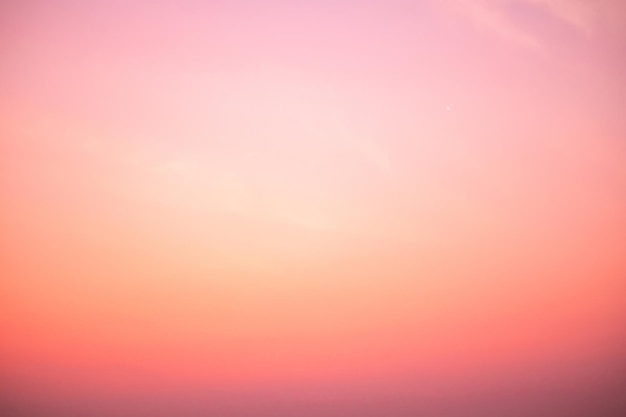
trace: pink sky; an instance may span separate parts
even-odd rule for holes
[[[147,395],[154,404],[211,390],[216,409],[229,415],[392,415],[410,397],[416,410],[423,395],[443,398],[439,416],[457,416],[460,392],[469,392],[478,415],[486,404],[516,408],[536,401],[540,411],[552,405],[544,397],[496,394],[493,400],[470,393],[507,383],[521,391],[523,382],[576,398],[580,386],[591,416],[603,414],[593,407],[612,390],[611,380],[624,360],[626,249],[626,126],[623,115],[625,97],[626,3],[621,1],[545,0],[304,1],[32,1],[0,5],[3,48],[0,83],[1,247],[0,374],[16,408],[39,401],[47,407],[107,408],[93,398],[126,398],[109,411]],[[331,395],[332,407],[316,396]],[[244,405],[229,406],[231,395]]]

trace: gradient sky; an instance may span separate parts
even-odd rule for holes
[[[525,416],[605,415],[624,359],[626,255],[626,60],[626,2],[619,0],[562,0],[112,1],[4,1],[0,6],[0,181],[1,218],[0,373],[5,406],[29,408],[33,416],[99,409],[104,417],[133,409],[133,415],[181,415],[182,410],[205,410],[203,415],[256,416],[460,416],[516,415]]]

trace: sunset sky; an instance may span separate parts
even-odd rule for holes
[[[617,415],[626,359],[626,4],[623,0],[256,0],[206,1],[29,0],[0,2],[0,416],[58,416],[404,417],[417,416],[544,417]]]

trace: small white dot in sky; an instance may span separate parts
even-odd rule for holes
[[[446,106],[446,110],[449,111],[450,111],[450,106]]]

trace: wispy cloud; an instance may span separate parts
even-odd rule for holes
[[[357,152],[381,173],[388,176],[393,174],[394,169],[388,153],[386,152],[373,141],[359,140],[361,141],[353,141],[352,144]]]
[[[247,219],[280,223],[309,231],[330,231],[333,227],[331,219],[321,210],[297,204],[279,193],[272,192],[262,187],[252,185],[250,179],[224,167],[216,170],[209,171],[200,168],[199,164],[191,158],[174,161],[153,169],[157,181],[161,182],[160,195],[164,196],[171,195],[165,189],[168,185],[176,191],[172,195],[177,203],[191,206],[197,209],[208,209],[235,214]]]
[[[525,0],[528,2],[544,8],[548,12],[558,19],[576,28],[580,31],[590,36],[594,36],[603,32],[613,36],[623,36],[626,32],[626,2],[621,0]]]
[[[597,6],[598,2],[583,0],[525,0],[529,3],[543,8],[556,18],[574,27],[580,31],[588,35],[593,35],[599,10]]]
[[[531,49],[537,52],[543,52],[543,44],[537,37],[514,21],[509,14],[506,7],[508,0],[449,0],[443,3],[453,12],[470,21],[476,28],[499,36],[520,46]]]
[[[520,46],[539,52],[545,52],[546,42],[539,34],[530,27],[523,25],[516,21],[513,10],[515,5],[524,4],[536,8],[575,29],[580,33],[590,37],[596,36],[602,32],[620,36],[626,34],[626,2],[613,0],[598,0],[594,1],[582,0],[444,0],[433,3],[468,20],[479,29],[492,33]]]
[[[388,151],[382,147],[376,139],[375,128],[371,125],[365,128],[358,128],[362,123],[351,123],[349,117],[340,109],[329,109],[330,118],[332,118],[333,134],[337,139],[337,143],[363,160],[382,175],[389,176],[393,175],[395,170],[392,159]]]

